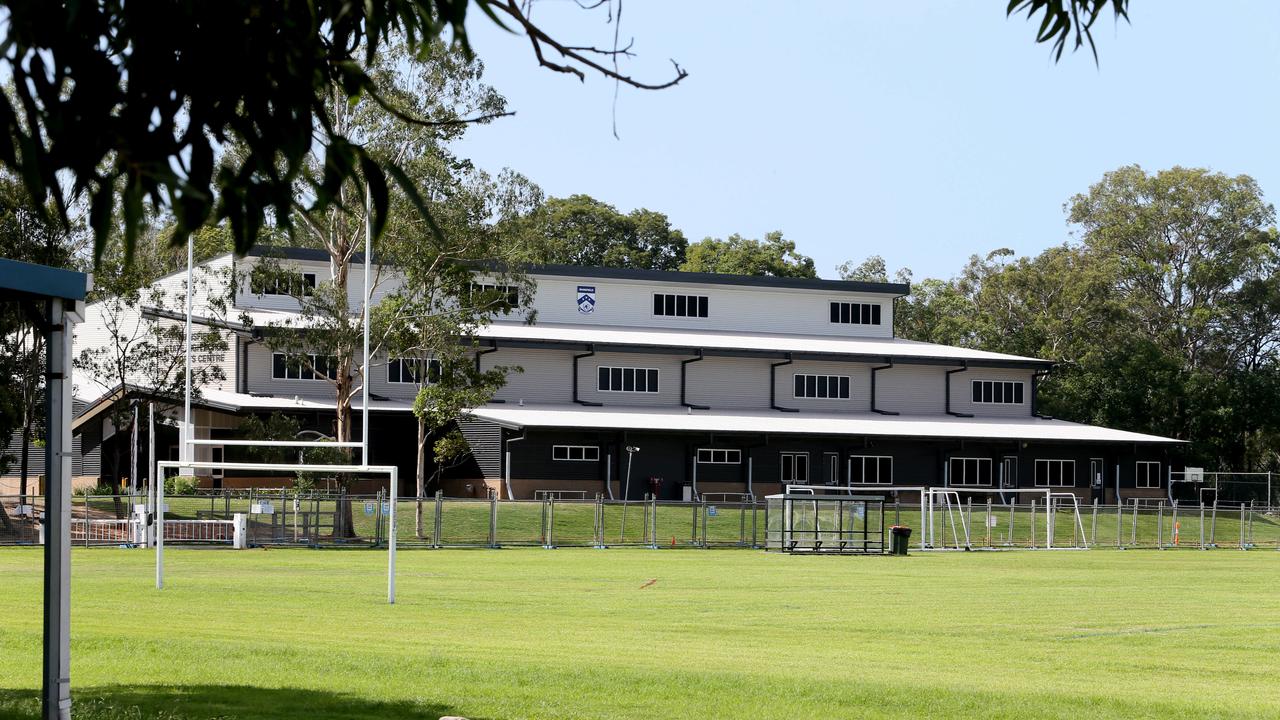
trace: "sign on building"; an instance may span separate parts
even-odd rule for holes
[[[596,286],[579,285],[577,288],[577,304],[580,313],[589,314],[594,312],[596,305]]]

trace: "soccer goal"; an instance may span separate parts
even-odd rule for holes
[[[1031,549],[1086,549],[1088,545],[1078,499],[1074,493],[1055,491],[1045,488],[983,488],[937,487],[926,489],[922,495],[923,542],[930,548],[941,550],[973,550],[975,539],[980,537],[973,526],[973,497],[984,496],[989,501],[993,494],[1010,494],[1020,498],[1029,497],[1028,537]],[[1063,543],[1057,540],[1058,526],[1063,520],[1067,521],[1071,530],[1071,540]],[[980,513],[988,528],[996,515],[989,510]],[[1008,544],[1013,545],[1013,523],[1010,519]],[[1042,542],[1037,539],[1037,532],[1042,533]]]

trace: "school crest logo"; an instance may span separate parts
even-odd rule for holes
[[[596,290],[595,286],[580,286],[577,286],[577,304],[580,313],[589,314],[594,312],[596,305]]]

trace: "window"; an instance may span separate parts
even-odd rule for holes
[[[477,299],[488,305],[504,304],[512,308],[519,307],[519,288],[515,286],[495,284],[471,283],[470,292],[473,299],[480,295],[485,296]]]
[[[1136,464],[1136,488],[1161,488],[1160,463],[1153,461],[1138,461]]]
[[[721,449],[701,448],[697,450],[696,458],[697,464],[741,464],[741,451],[737,449]]]
[[[881,325],[881,305],[874,303],[840,302],[834,301],[830,303],[830,319],[831,323],[848,324]]]
[[[393,358],[388,360],[387,369],[387,382],[393,383],[420,384],[422,376],[421,372],[423,360],[419,359],[403,358]],[[425,376],[426,383],[433,383],[438,381],[440,374],[440,362],[432,358],[427,365],[427,372]]]
[[[554,445],[552,448],[552,459],[556,461],[598,461],[600,456],[599,446]]]
[[[313,272],[279,274],[273,272],[271,276],[256,273],[251,276],[251,293],[258,295],[276,295],[297,297],[313,295],[316,287],[317,275]]]
[[[708,318],[708,296],[661,293],[653,293],[653,315],[658,316],[689,317]]]
[[[953,457],[949,459],[949,471],[948,484],[952,486],[990,486],[992,482],[992,460],[988,458],[975,458]]]
[[[313,380],[336,379],[338,371],[338,357],[332,356],[309,354],[297,355],[295,360],[290,360],[285,353],[273,353],[272,375],[274,379]]]
[[[848,481],[849,485],[868,484],[892,484],[893,478],[893,458],[889,456],[862,456],[854,455],[849,457],[849,474]]]
[[[599,366],[598,371],[598,390],[608,392],[625,392],[658,393],[658,370],[650,368],[628,368]]]
[[[973,380],[972,385],[972,399],[973,403],[996,404],[1024,404],[1024,383],[1020,381],[1005,381]]]
[[[1035,463],[1035,486],[1040,487],[1072,487],[1076,486],[1075,477],[1075,460],[1055,460],[1049,459],[1045,460],[1037,459]]]
[[[849,376],[794,374],[794,398],[829,399],[848,399],[850,395],[850,380]]]
[[[781,481],[785,483],[807,483],[809,478],[808,467],[809,453],[789,453],[785,452],[780,454],[781,466]]]

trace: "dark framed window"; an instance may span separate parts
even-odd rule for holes
[[[709,309],[709,296],[666,293],[653,293],[653,315],[659,316],[707,318]]]
[[[809,479],[809,455],[805,452],[780,452],[781,481],[785,483],[807,483]]]
[[[494,304],[504,304],[513,308],[519,306],[519,288],[511,285],[472,283],[469,288],[473,302],[482,302],[487,305]]]
[[[793,398],[820,399],[848,399],[850,395],[850,376],[799,374],[794,374]]]
[[[991,458],[951,457],[949,461],[948,472],[948,484],[952,486],[990,486],[992,482],[992,469],[993,463]]]
[[[830,322],[844,324],[878,325],[882,323],[881,305],[877,303],[864,303],[832,301],[830,305]]]
[[[387,364],[387,379],[388,383],[421,384],[424,377],[422,373],[423,361],[417,358],[390,358]],[[438,382],[441,366],[439,361],[431,358],[427,363],[425,382],[429,384]]]
[[[992,404],[1024,404],[1024,383],[1020,381],[1008,381],[974,380],[971,385],[972,390],[971,395],[973,403]]]
[[[1135,468],[1136,488],[1161,488],[1160,462],[1152,461],[1137,461]]]
[[[1075,460],[1045,459],[1036,459],[1035,464],[1035,487],[1072,487],[1076,486],[1075,473]]]
[[[283,275],[275,274],[270,277],[255,275],[251,276],[250,284],[252,293],[258,295],[272,295],[298,297],[313,295],[317,284],[317,274],[313,272],[301,272],[297,273],[287,273]]]
[[[741,464],[741,452],[739,449],[701,448],[696,451],[696,462],[699,464]]]
[[[659,392],[659,370],[651,368],[616,367],[598,366],[598,390],[604,392],[624,392],[655,393]]]
[[[599,446],[555,445],[552,448],[552,459],[556,461],[598,461],[600,457],[600,451]]]
[[[336,379],[339,365],[337,356],[310,354],[298,356],[292,361],[283,353],[272,353],[272,378],[277,379],[304,380],[315,380]]]
[[[849,459],[849,470],[848,483],[852,485],[863,484],[893,484],[893,458],[889,456],[867,456],[851,455]]]

